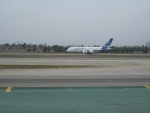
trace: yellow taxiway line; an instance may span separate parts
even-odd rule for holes
[[[150,86],[146,85],[145,87],[149,89],[150,89]]]
[[[7,87],[6,91],[4,92],[11,92],[12,87]]]

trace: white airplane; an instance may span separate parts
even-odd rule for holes
[[[110,46],[113,40],[113,38],[110,38],[109,40],[104,46],[100,47],[71,47],[66,50],[68,52],[73,52],[82,53],[91,54],[95,52],[104,52],[110,50],[111,50]]]

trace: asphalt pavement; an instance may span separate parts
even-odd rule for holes
[[[12,87],[11,91],[10,92],[6,92],[4,91],[8,88],[6,87],[0,87],[0,113],[149,113],[150,111],[149,106],[150,108],[150,89],[147,88],[142,86],[143,87],[129,87],[125,86],[127,87],[97,87],[89,88],[87,87],[77,88],[70,87],[64,88],[18,88]]]
[[[139,77],[133,76],[129,78],[128,77],[118,78],[111,76],[110,76],[106,78],[103,75],[103,79],[102,77],[95,76],[93,77],[39,77],[41,78],[36,77],[32,78],[27,77],[19,78],[2,78],[0,79],[0,83],[1,87],[13,86],[14,87],[95,87],[112,86],[141,86],[150,85],[150,76],[137,76]]]

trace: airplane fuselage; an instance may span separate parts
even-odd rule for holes
[[[88,52],[89,51],[90,52],[94,51],[92,52],[97,52],[95,51],[99,52],[100,51],[102,47],[71,47],[67,49],[67,52],[82,52],[83,53],[87,51]]]
[[[111,49],[109,46],[110,46],[113,40],[113,38],[111,38],[104,46],[100,47],[70,47],[65,51],[70,52],[75,52],[82,53],[91,54],[95,52],[107,51]]]

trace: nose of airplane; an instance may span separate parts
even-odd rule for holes
[[[70,49],[65,50],[68,52],[69,50]]]

